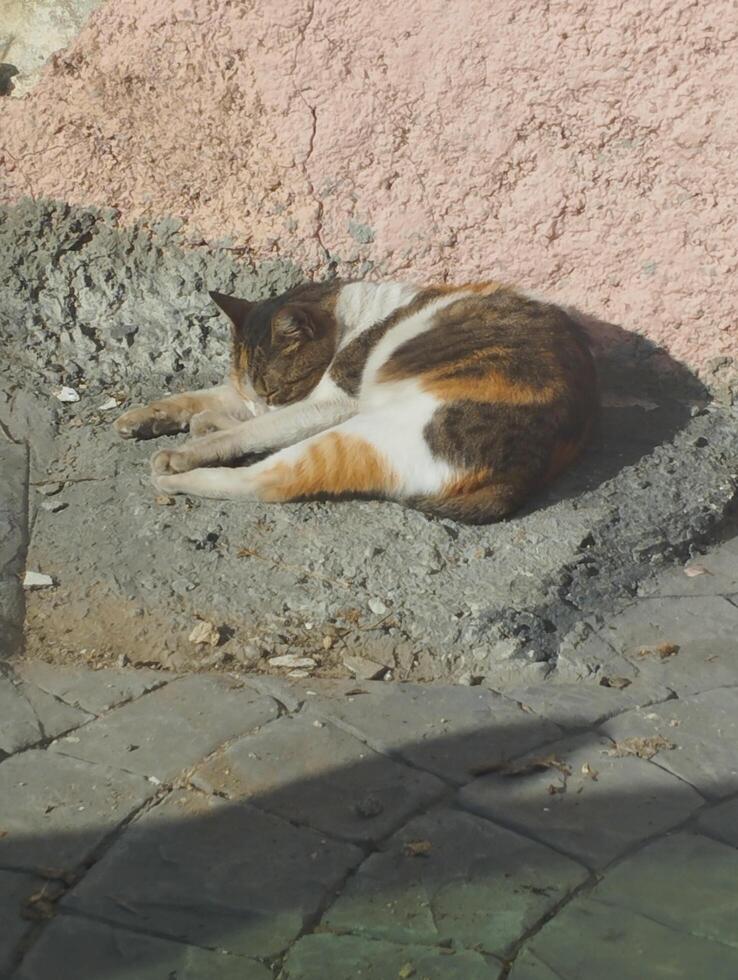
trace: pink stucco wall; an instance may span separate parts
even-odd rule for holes
[[[338,272],[432,278],[508,277],[633,331],[642,332],[693,367],[703,367],[712,357],[738,354],[736,287],[738,239],[738,26],[733,0],[572,0],[531,3],[520,0],[274,0],[249,4],[224,0],[114,0],[101,8],[68,51],[56,57],[31,95],[1,104],[0,165],[4,201],[29,192],[120,208],[126,218],[182,216],[191,241],[229,239],[255,256],[291,256],[311,274],[321,274],[328,252],[339,259]]]

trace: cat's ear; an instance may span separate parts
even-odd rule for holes
[[[323,310],[316,306],[305,304],[290,304],[278,312],[272,321],[272,337],[273,341],[296,343],[308,342],[321,334],[325,328],[326,315]]]
[[[227,315],[235,327],[241,326],[245,321],[250,311],[255,304],[252,302],[232,296],[230,296],[214,291],[210,291],[209,294],[214,303]]]

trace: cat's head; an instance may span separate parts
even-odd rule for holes
[[[334,314],[334,288],[307,283],[275,298],[253,302],[211,291],[211,297],[232,323],[232,358],[231,381],[247,399],[255,397],[271,406],[286,405],[303,399],[315,388],[331,362],[337,346],[337,326]]]

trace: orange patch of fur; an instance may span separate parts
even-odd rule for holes
[[[310,444],[300,459],[293,463],[283,462],[277,463],[262,476],[261,498],[273,503],[323,495],[337,496],[353,493],[389,493],[397,488],[397,478],[385,460],[372,445],[359,437],[330,433]]]
[[[492,372],[480,378],[456,377],[438,377],[439,372],[423,374],[419,380],[423,390],[442,400],[460,400],[519,405],[538,405],[552,403],[561,393],[560,386],[552,384],[539,387],[517,384],[508,380],[501,374]],[[443,373],[447,372],[460,365],[451,365],[443,368]]]

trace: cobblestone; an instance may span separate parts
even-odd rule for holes
[[[484,689],[435,685],[395,685],[379,682],[338,682],[318,689],[319,695],[306,700],[306,713],[320,717],[330,718],[380,751],[391,753],[454,782],[468,781],[477,767],[494,765],[521,754],[530,747],[558,738],[561,730],[549,721],[523,712],[516,703]],[[364,693],[350,694],[357,689]]]
[[[226,678],[194,676],[176,681],[93,722],[73,738],[61,739],[51,747],[57,752],[152,777],[162,781],[171,779],[186,767],[193,765],[225,741],[244,732],[255,729],[277,717],[278,711],[276,703]]]
[[[363,854],[353,845],[332,841],[307,828],[299,828],[252,807],[179,791],[136,821],[62,903],[66,909],[101,917],[110,922],[174,938],[193,945],[213,947],[246,956],[269,957],[280,954],[298,935]]]
[[[479,779],[460,790],[461,804],[476,813],[531,835],[595,868],[602,867],[640,841],[666,831],[684,820],[702,804],[702,798],[690,787],[652,763],[635,757],[613,757],[607,753],[613,748],[610,740],[587,733],[546,747],[545,751],[520,761],[521,774],[494,774]]]
[[[475,952],[400,945],[348,936],[315,935],[302,938],[289,953],[284,966],[284,980],[323,980],[327,978],[360,978],[364,980],[387,980],[391,978],[422,978],[426,980],[492,980],[499,975],[501,965]]]
[[[504,957],[511,951],[516,941],[586,879],[587,871],[580,865],[527,838],[461,811],[441,809],[413,820],[362,865],[322,921],[328,929],[394,942],[422,945],[450,944]]]
[[[181,980],[271,980],[272,972],[256,961],[123,930],[105,924],[62,915],[48,926],[17,972],[13,974],[13,980],[80,980],[84,978],[114,978],[118,980],[161,980],[166,977]]]
[[[383,838],[415,812],[443,794],[445,786],[431,775],[413,770],[375,752],[357,739],[329,723],[318,722],[319,728],[306,716],[281,719],[262,731],[240,739],[199,769],[198,773],[221,794],[233,799],[247,800],[286,819],[313,827],[347,840],[369,842]]]

